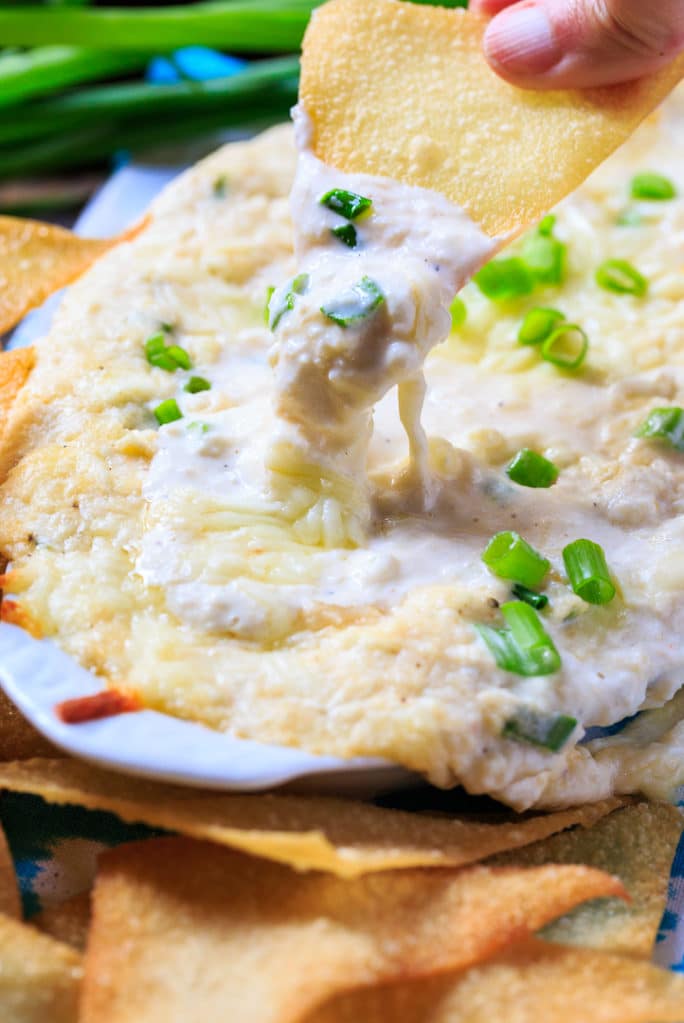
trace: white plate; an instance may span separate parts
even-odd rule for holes
[[[0,685],[32,724],[53,743],[73,755],[118,771],[195,786],[244,791],[265,789],[296,781],[311,789],[368,795],[409,783],[416,777],[382,759],[360,758],[347,760],[310,754],[300,750],[237,739],[195,723],[184,721],[155,711],[143,710],[76,725],[63,723],[55,713],[55,705],[65,700],[102,691],[103,683],[48,640],[35,640],[19,627],[3,623],[0,627]]]

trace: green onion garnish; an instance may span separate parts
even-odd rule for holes
[[[365,275],[360,281],[351,288],[349,292],[340,296],[334,303],[327,306],[322,306],[320,311],[328,318],[340,326],[345,328],[369,317],[385,300],[385,296],[375,281]]]
[[[182,414],[175,399],[171,398],[161,402],[154,410],[154,414],[160,426],[173,422],[182,418]]]
[[[557,715],[547,716],[541,715],[534,711],[524,709],[506,722],[502,730],[502,736],[512,740],[529,744],[557,753],[565,744],[577,725],[577,719],[567,715]]]
[[[184,390],[189,393],[193,394],[212,389],[211,388],[211,384],[207,379],[200,376],[191,376],[185,385]]]
[[[518,257],[505,258],[492,260],[474,275],[473,279],[480,290],[486,297],[494,301],[500,301],[509,300],[529,293],[534,289],[535,279],[524,260]]]
[[[611,259],[604,262],[597,270],[595,274],[595,280],[600,287],[618,294],[629,294],[642,298],[648,290],[648,282],[628,261],[617,259]]]
[[[372,206],[372,200],[353,192],[342,189],[332,189],[323,195],[318,202],[334,212],[339,214],[349,220],[353,220],[368,212]]]
[[[482,555],[482,560],[493,573],[501,578],[519,582],[528,587],[535,588],[541,584],[550,567],[550,562],[543,557],[516,532],[510,531],[503,531],[494,535],[490,540]]]
[[[356,229],[353,224],[349,223],[331,229],[331,233],[343,243],[351,248],[355,248],[357,245],[357,234]]]
[[[475,625],[476,630],[494,657],[498,667],[527,677],[551,674],[559,670],[561,662],[558,652],[533,608],[523,601],[512,601],[501,605],[501,611],[507,623],[508,629],[497,629],[487,625]]]
[[[145,353],[148,362],[152,365],[170,372],[175,372],[178,368],[191,369],[191,362],[190,357],[186,350],[177,345],[166,346],[166,336],[162,331],[145,340]]]
[[[548,236],[552,234],[557,220],[556,216],[552,214],[548,214],[542,218],[542,219],[537,226],[537,233],[543,236]]]
[[[552,235],[550,231],[546,233],[537,232],[527,236],[522,246],[522,257],[529,269],[539,283],[548,284],[560,284],[564,278],[566,246]]]
[[[609,603],[615,595],[616,589],[611,579],[603,550],[597,543],[586,539],[578,539],[567,545],[562,552],[563,560],[570,584],[574,592],[587,603],[598,605]]]
[[[271,293],[268,304],[270,330],[275,330],[286,312],[293,310],[297,294],[301,295],[308,287],[309,275],[304,273],[298,275],[291,280],[285,289],[281,290],[279,295],[275,296],[276,289]],[[277,296],[278,301],[274,301]]]
[[[467,308],[463,300],[457,295],[453,300],[450,306],[450,311],[452,323],[452,329],[457,329],[465,322],[467,315]]]
[[[269,308],[271,299],[276,289],[276,286],[268,286],[266,290],[266,298],[263,315],[264,317],[264,322],[269,326],[270,318],[270,310]]]
[[[648,416],[644,423],[637,430],[635,436],[642,438],[656,439],[664,441],[679,451],[684,452],[684,409],[675,406],[654,409]]]
[[[638,200],[646,200],[661,201],[673,199],[677,194],[676,188],[672,181],[662,175],[651,172],[643,172],[634,176],[631,182],[630,189],[631,197]]]
[[[643,225],[644,219],[639,210],[634,208],[626,208],[618,215],[615,222],[618,226],[631,227],[637,227]]]
[[[534,345],[542,343],[559,323],[565,319],[565,315],[558,310],[546,307],[534,307],[528,311],[523,320],[518,333],[518,343],[526,345]]]
[[[517,599],[525,602],[535,609],[540,610],[544,609],[549,604],[549,597],[545,594],[539,593],[520,584],[516,583],[512,588],[512,593]]]
[[[555,328],[542,344],[541,355],[543,359],[563,369],[571,371],[577,370],[584,362],[588,349],[589,342],[587,334],[579,325],[572,323],[564,323],[559,327]]]
[[[190,434],[205,434],[209,432],[210,428],[209,423],[197,420],[188,422],[186,429]]]
[[[558,468],[549,460],[542,455],[528,448],[519,450],[507,467],[506,472],[509,478],[520,485],[533,488],[548,488],[556,482],[559,472]]]

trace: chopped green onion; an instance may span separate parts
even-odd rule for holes
[[[548,595],[539,593],[520,584],[516,583],[512,588],[513,595],[519,600],[523,601],[535,609],[540,610],[544,609],[549,603]]]
[[[507,467],[506,472],[509,478],[520,485],[533,488],[548,488],[556,482],[559,472],[558,468],[549,460],[542,455],[528,448],[519,450]]]
[[[349,223],[331,229],[331,233],[342,242],[350,248],[355,248],[357,245],[357,234],[356,229],[353,224]]]
[[[615,222],[618,226],[631,227],[637,227],[643,225],[644,219],[639,210],[634,208],[626,208],[618,215]]]
[[[328,318],[340,326],[345,328],[369,317],[385,300],[385,296],[375,281],[365,275],[349,292],[339,297],[334,304],[321,307],[321,312]]]
[[[547,214],[539,223],[537,226],[537,233],[545,237],[551,235],[555,226],[557,218],[554,214]]]
[[[595,280],[600,287],[618,294],[629,294],[642,298],[648,290],[648,282],[628,261],[617,259],[611,259],[604,262],[596,271]]]
[[[558,310],[546,307],[534,307],[526,313],[518,333],[518,343],[525,345],[534,345],[542,343],[559,323],[565,319],[565,315]]]
[[[662,175],[651,172],[643,172],[634,176],[631,182],[630,193],[632,198],[642,200],[663,201],[675,198],[677,194],[676,188],[672,181]]]
[[[160,426],[173,422],[182,418],[182,414],[175,399],[171,398],[161,402],[154,410],[154,414]]]
[[[551,674],[559,670],[561,662],[558,652],[533,608],[523,601],[511,601],[502,605],[501,611],[508,625],[508,629],[497,629],[487,625],[475,625],[476,630],[494,657],[498,667],[527,677]]]
[[[333,189],[325,193],[318,201],[332,211],[339,214],[349,220],[354,220],[366,213],[372,208],[372,200],[353,192],[342,189]]]
[[[542,344],[541,355],[543,359],[563,369],[573,371],[578,369],[584,361],[587,353],[589,342],[587,334],[579,325],[572,323],[564,323],[559,327],[554,329]]]
[[[679,451],[684,452],[684,409],[676,406],[654,409],[636,432],[636,437],[663,440]]]
[[[213,183],[212,190],[214,197],[218,199],[225,198],[227,191],[227,179],[226,175],[221,175],[215,179]]]
[[[503,531],[494,535],[490,540],[482,555],[482,561],[498,577],[511,580],[532,588],[540,586],[550,567],[550,562],[544,558],[515,531]]]
[[[515,741],[526,743],[557,753],[565,744],[577,725],[577,719],[567,715],[555,715],[547,716],[541,715],[534,711],[524,709],[506,722],[502,730],[502,736]]]
[[[467,308],[463,300],[457,295],[453,300],[450,306],[450,311],[452,323],[452,329],[456,329],[463,325],[467,316]]]
[[[524,260],[518,257],[505,258],[492,260],[474,275],[474,281],[482,293],[488,298],[494,301],[506,301],[529,293],[534,289],[535,279]]]
[[[586,539],[578,539],[567,545],[562,552],[563,560],[570,584],[574,592],[582,599],[588,603],[599,605],[609,603],[615,595],[616,589],[611,579],[603,550],[597,543]]]
[[[304,273],[294,277],[284,289],[276,289],[271,294],[268,305],[269,315],[269,325],[271,330],[275,330],[286,312],[293,310],[297,294],[301,295],[308,287],[309,275]]]
[[[548,284],[560,284],[564,279],[566,246],[549,232],[544,234],[537,232],[526,237],[522,249],[522,257],[529,269],[539,283]]]
[[[200,376],[191,376],[187,383],[185,385],[184,390],[189,393],[193,394],[212,389],[211,388],[211,384],[207,379]]]
[[[145,345],[145,353],[148,362],[152,365],[170,372],[175,372],[178,368],[191,369],[191,362],[190,357],[186,350],[177,345],[166,346],[166,335],[161,331],[146,340]]]
[[[205,434],[209,432],[211,426],[207,422],[196,420],[188,422],[186,429],[189,433],[196,434]]]
[[[271,299],[276,289],[276,286],[268,286],[266,290],[266,300],[264,308],[264,320],[267,326],[269,324],[270,316],[270,312],[269,307]]]

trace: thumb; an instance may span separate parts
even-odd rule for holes
[[[656,71],[684,48],[684,0],[537,0],[524,0],[507,7],[495,16],[487,28],[484,39],[485,54],[494,70],[513,84],[533,88],[580,88],[628,81]]]

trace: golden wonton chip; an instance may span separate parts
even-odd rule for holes
[[[684,824],[684,816],[675,808],[667,804],[643,803],[628,807],[600,821],[587,831],[578,830],[549,838],[519,851],[498,856],[493,862],[499,865],[540,865],[546,863],[584,863],[618,876],[629,893],[630,901],[613,899],[599,900],[577,909],[545,929],[543,936],[557,942],[650,958],[658,929],[666,904],[671,866]]]
[[[307,1017],[306,1023],[473,1023],[617,1023],[680,1023],[684,1018],[684,978],[663,969],[625,957],[583,949],[567,948],[530,940],[515,946],[486,963],[457,975],[357,992],[339,997]]]
[[[0,1020],[4,1023],[76,1023],[78,1016],[78,1003],[81,974],[81,957],[72,949],[39,932],[30,926],[0,915]]]
[[[31,925],[58,940],[80,951],[85,949],[91,917],[91,901],[90,892],[83,892],[51,906],[31,918]]]
[[[69,803],[112,812],[131,824],[140,822],[214,842],[303,869],[327,870],[340,876],[355,877],[368,872],[418,866],[463,866],[503,850],[519,847],[574,825],[589,826],[624,802],[618,798],[583,807],[501,824],[488,824],[381,809],[361,802],[330,798],[262,794],[242,795],[207,793],[185,787],[165,785],[103,771],[80,761],[38,760],[0,764],[0,787],[39,795],[52,803]]]
[[[59,755],[59,751],[30,724],[0,688],[0,761],[9,761],[48,756],[54,757]]]
[[[17,918],[21,918],[21,907],[18,884],[10,851],[3,832],[0,827],[0,914]]]
[[[2,436],[12,406],[17,395],[24,384],[35,362],[35,352],[32,346],[0,353],[0,437]]]
[[[86,270],[98,258],[121,239],[93,239],[81,238],[62,228],[37,221],[0,215],[0,335],[10,329],[31,309],[39,305],[54,292],[70,283]]]
[[[166,1023],[170,1019],[197,1021],[232,1019],[245,1023],[293,1023],[338,990],[464,967],[487,958],[511,941],[586,899],[621,890],[618,881],[600,872],[579,866],[518,869],[411,870],[372,875],[351,881],[320,873],[298,874],[289,868],[188,839],[166,838],[123,846],[102,856],[93,897],[93,919],[86,956],[82,1023]]]
[[[345,171],[378,174],[442,192],[461,207],[493,237],[528,226],[574,188],[632,133],[643,117],[659,103],[684,74],[684,56],[654,76],[630,83],[578,92],[535,92],[518,89],[499,78],[486,63],[481,44],[487,21],[467,11],[386,0],[332,0],[315,10],[304,38],[300,102],[313,121],[313,151],[327,163]]]

